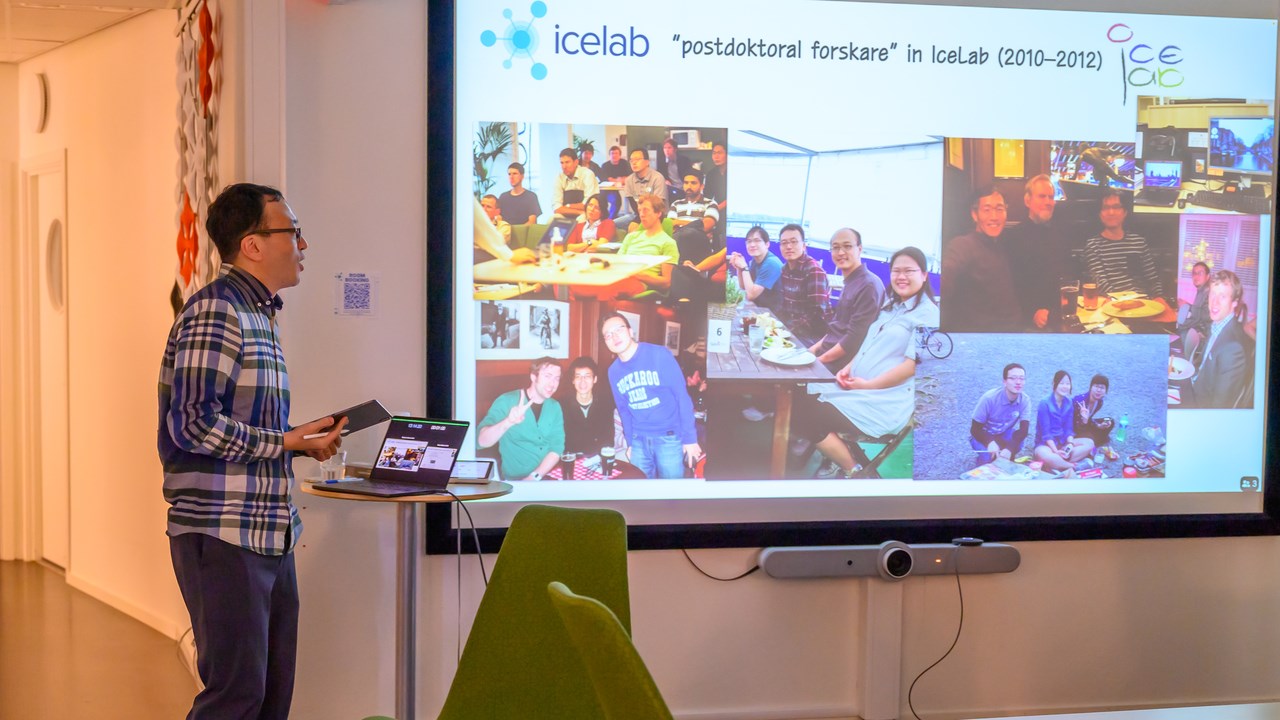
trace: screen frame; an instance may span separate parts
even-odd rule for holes
[[[998,542],[1193,538],[1280,535],[1280,481],[1264,465],[1262,513],[1053,517],[1012,517],[961,519],[911,518],[882,521],[716,523],[628,525],[628,546],[633,550],[877,544],[891,539],[909,543],[949,542],[953,537],[970,536]],[[456,65],[453,53],[456,23],[454,0],[428,0],[427,80],[429,91],[427,138],[427,225],[427,416],[452,418],[454,405],[454,287],[455,189]],[[425,516],[426,554],[497,552],[506,533],[506,528],[478,528],[475,541],[459,543],[449,504],[429,504]],[[1280,304],[1273,277],[1269,302],[1264,433],[1268,450],[1275,440],[1271,432],[1280,420],[1280,387],[1272,381],[1274,353],[1269,343],[1280,328]],[[1273,214],[1271,240],[1274,251],[1277,232]],[[613,504],[626,515],[625,500]],[[432,212],[433,207],[444,207],[447,212]],[[931,4],[962,4],[942,1]]]

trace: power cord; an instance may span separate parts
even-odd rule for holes
[[[921,720],[913,705],[912,698],[914,689],[918,681],[927,673],[942,662],[949,656],[956,646],[960,637],[963,626],[964,614],[964,605],[959,568],[959,553],[963,546],[957,545],[953,554],[954,558],[954,572],[959,600],[959,621],[955,637],[950,647],[941,657],[918,674],[909,687],[908,696],[908,704],[915,720]]]
[[[732,582],[746,577],[760,570],[760,566],[758,564],[745,572],[734,577],[724,578],[719,577],[709,574],[696,564],[685,548],[680,549],[688,561],[699,573],[713,580],[724,582]]]

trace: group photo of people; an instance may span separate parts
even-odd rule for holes
[[[1178,221],[1175,215],[1134,213],[1132,145],[1059,141],[950,138],[943,185],[942,294],[947,298],[941,327],[948,332],[1168,333],[1177,322],[1175,282],[1178,256]]]
[[[735,197],[728,216],[727,248],[729,269],[724,303],[710,306],[710,322],[728,333],[707,347],[708,479],[816,478],[837,480],[912,476],[913,380],[917,364],[925,361],[922,329],[938,327],[938,205],[920,206],[917,196],[900,192],[907,185],[937,197],[942,143],[933,137],[873,139],[835,130],[779,136],[760,130],[730,130],[730,159],[734,168]]]
[[[479,124],[475,137],[473,298],[477,301],[482,347],[486,330],[502,325],[497,309],[528,305],[518,352],[476,349],[476,406],[479,453],[497,458],[505,480],[632,479],[702,478],[705,460],[700,438],[705,432],[705,414],[695,410],[706,372],[707,303],[723,301],[728,264],[724,247],[728,179],[726,129],[709,128],[492,122]]]
[[[1132,335],[1119,338],[1100,335],[953,334],[953,352],[947,359],[926,364],[917,378],[915,478],[927,480],[1163,477],[1164,473],[1166,416],[1164,363],[1168,342],[1163,336]]]
[[[1271,218],[1150,206],[1146,159],[1163,145],[1103,139],[863,138],[832,130],[792,134],[721,128],[499,123],[477,127],[473,293],[477,303],[476,408],[479,451],[498,460],[506,479],[832,479],[913,478],[921,480],[1161,477],[1165,472],[1167,409],[1252,407],[1259,247]],[[734,167],[734,202],[728,202],[728,168]]]

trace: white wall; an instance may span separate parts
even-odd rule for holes
[[[16,284],[11,271],[16,262],[15,240],[17,229],[16,185],[18,154],[18,65],[10,63],[0,63],[0,210],[0,264],[9,270],[0,270],[0,324],[12,328],[15,321],[11,311],[18,303],[14,295]],[[15,453],[4,449],[15,447],[17,410],[14,399],[17,389],[14,371],[16,343],[13,333],[0,331],[0,519],[15,509],[19,496],[16,473]],[[0,522],[0,559],[12,559],[16,553],[19,540],[16,522]]]
[[[159,364],[172,314],[168,300],[175,266],[176,106],[174,12],[151,12],[20,64],[20,88],[39,72],[47,73],[52,100],[47,130],[38,135],[25,123],[18,141],[23,159],[66,149],[68,200],[67,240],[69,251],[68,297],[70,433],[75,440],[71,468],[71,542],[68,581],[173,636],[187,625],[170,566],[159,464],[155,448],[156,392]],[[23,117],[31,98],[23,96],[18,106]]]
[[[303,284],[286,297],[286,339],[297,417],[309,417],[373,395],[409,411],[424,407],[423,290],[425,211],[423,3],[410,0],[385,0],[333,5],[291,0],[286,5],[288,98],[288,192],[311,243]],[[1012,575],[964,578],[965,631],[954,654],[917,686],[916,708],[937,717],[1149,704],[1262,700],[1280,698],[1280,624],[1271,619],[1280,598],[1280,538],[1022,544],[1023,566]],[[672,707],[684,717],[808,718],[850,716],[857,712],[863,585],[852,581],[779,582],[757,575],[735,583],[716,583],[697,574],[677,551],[630,554],[633,622],[636,642]],[[302,649],[295,705],[298,718],[345,718],[392,710],[394,513],[388,508],[306,497],[301,502],[307,529],[298,555],[303,595]],[[452,558],[423,558],[420,563],[419,712],[431,717],[441,704],[456,653],[458,587]],[[958,615],[954,579],[909,580],[904,593],[903,705],[910,680],[950,645]],[[375,319],[334,318],[330,274],[340,271],[374,271],[383,274],[383,313]],[[736,574],[754,563],[748,550],[695,551],[697,560],[721,575]],[[463,633],[480,596],[480,579],[470,556],[462,574]],[[371,438],[359,438],[352,455],[371,456]],[[352,621],[345,607],[366,607],[373,616]],[[347,678],[338,689],[326,673],[337,666]]]

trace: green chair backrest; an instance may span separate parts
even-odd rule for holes
[[[607,606],[592,598],[576,594],[560,582],[550,582],[547,592],[586,668],[607,720],[672,720],[672,715],[644,663],[635,648],[627,632]]]
[[[446,720],[481,718],[563,719],[585,720],[604,718],[585,668],[571,644],[545,590],[549,582],[559,580],[585,589],[606,604],[627,628],[630,624],[625,521],[617,511],[562,508],[532,505],[519,510],[507,533],[477,613],[440,718]]]

